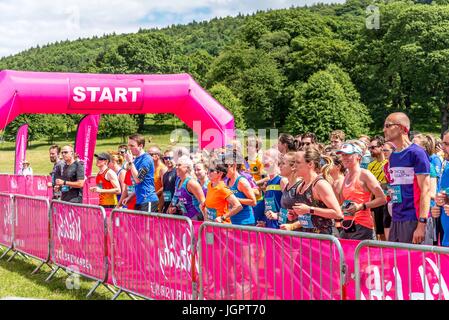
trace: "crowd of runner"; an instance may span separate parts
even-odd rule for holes
[[[161,151],[156,145],[145,149],[145,137],[139,134],[130,136],[127,145],[118,146],[118,151],[95,154],[98,171],[96,186],[90,187],[90,192],[99,193],[99,204],[105,207],[179,215],[195,220],[333,235],[341,238],[359,240],[373,239],[422,244],[449,246],[449,200],[445,192],[449,185],[449,168],[444,156],[449,156],[449,132],[445,132],[442,142],[427,134],[415,134],[410,138],[410,121],[404,113],[393,113],[386,118],[383,130],[384,136],[369,137],[364,135],[352,140],[346,140],[344,131],[337,130],[330,133],[328,145],[318,142],[313,132],[298,135],[280,134],[276,147],[264,150],[261,141],[255,136],[246,137],[244,145],[236,140],[219,149],[191,154],[184,148]],[[54,197],[64,201],[81,203],[85,178],[83,162],[77,161],[72,146],[51,146],[50,158],[54,165],[50,187],[54,187]]]

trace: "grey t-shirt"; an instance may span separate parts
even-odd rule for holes
[[[84,163],[76,161],[70,165],[64,164],[62,171],[57,170],[56,174],[56,178],[68,181],[74,182],[85,179],[84,174]],[[75,188],[66,186],[62,186],[61,189],[62,193],[61,198],[62,201],[78,203],[82,203],[83,199],[83,188]]]

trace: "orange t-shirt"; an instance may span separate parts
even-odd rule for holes
[[[344,200],[348,200],[360,204],[365,203],[370,201],[371,197],[371,193],[364,190],[362,185],[358,179],[347,187],[345,180],[343,187],[342,194]],[[354,222],[363,226],[367,228],[374,229],[374,223],[373,219],[370,208],[356,212],[354,217],[350,216],[345,216],[344,219],[346,220],[350,220],[354,219]]]
[[[155,191],[158,191],[161,187],[162,189],[161,175],[161,171],[165,166],[164,164],[160,163],[159,164],[155,169],[154,174],[154,181]]]
[[[208,219],[214,221],[216,218],[225,214],[228,212],[228,204],[226,198],[230,196],[232,192],[225,184],[222,180],[217,185],[213,187],[210,181],[207,188],[207,194],[205,202],[206,210]],[[230,223],[229,217],[225,222]]]

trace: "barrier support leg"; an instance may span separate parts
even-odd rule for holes
[[[116,294],[116,291],[111,286],[107,284],[103,284],[105,288],[109,291],[114,295]]]
[[[0,257],[0,259],[4,258],[12,249],[13,248],[8,248]]]
[[[7,261],[7,262],[11,262],[11,261],[18,253],[19,252],[15,251],[12,256],[10,256],[8,260]]]
[[[119,289],[116,293],[112,298],[111,300],[115,300],[119,297],[122,292],[122,289]]]
[[[27,260],[29,260],[29,257],[19,252],[18,251],[18,255],[23,258]]]
[[[31,274],[33,275],[37,273],[42,267],[44,265],[48,263],[44,262],[41,262],[41,264],[34,269]]]
[[[57,272],[60,268],[59,265],[57,268],[53,270],[49,276],[45,281],[45,282],[49,282]]]
[[[97,281],[96,283],[89,292],[86,296],[86,298],[90,298],[90,297],[95,291],[102,283],[101,281]]]
[[[133,300],[137,301],[138,299],[133,295],[127,292],[125,292],[128,297]]]

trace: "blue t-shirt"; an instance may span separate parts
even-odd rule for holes
[[[231,217],[231,223],[235,225],[253,225],[255,224],[255,220],[253,211],[253,207],[252,207],[248,205],[242,205],[243,209],[239,212]],[[242,199],[246,199],[246,197],[244,193],[238,190],[238,186],[239,182],[242,178],[246,180],[246,178],[242,176],[239,176],[236,180],[233,186],[230,187],[230,189],[236,197]]]
[[[399,152],[393,152],[389,161],[390,162],[389,171],[391,179],[391,189],[393,193],[392,199],[393,207],[392,218],[393,222],[416,221],[419,215],[420,195],[420,189],[418,185],[416,175],[422,174],[426,175],[430,175],[430,165],[429,158],[424,149],[415,144],[411,144],[409,147]]]
[[[269,180],[267,184],[267,188],[265,194],[265,211],[271,210],[272,212],[280,214],[281,206],[282,190],[280,185],[282,178],[279,174],[277,176]],[[264,215],[266,223],[266,227],[275,229],[279,229],[280,227],[279,223],[279,219],[273,220],[268,218]]]
[[[449,217],[445,212],[443,208],[441,208],[441,212],[440,216],[442,227],[444,231],[444,235],[442,241],[442,246],[449,247]],[[438,185],[437,192],[444,191],[448,194],[449,194],[449,164],[448,166],[446,162],[444,166],[444,168],[441,175],[440,184]]]
[[[438,183],[442,173],[442,160],[439,155],[435,154],[434,154],[430,156],[430,163],[434,166],[437,177],[437,181]]]
[[[139,174],[138,177],[141,182],[135,185],[136,199],[136,204],[140,205],[145,203],[159,201],[155,191],[154,180],[154,162],[152,158],[146,152],[138,157],[134,160],[134,164]]]

